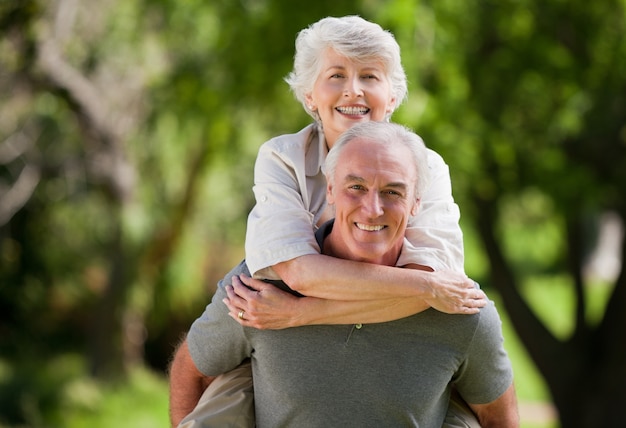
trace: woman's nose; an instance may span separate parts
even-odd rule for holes
[[[354,96],[358,97],[363,95],[363,92],[360,81],[357,77],[353,78],[347,79],[346,84],[344,88],[344,96]]]

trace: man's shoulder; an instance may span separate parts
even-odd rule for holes
[[[242,275],[251,276],[245,260],[244,259],[228,273],[225,276],[219,283],[218,285],[221,289],[226,285],[232,284],[232,278],[236,276]],[[299,297],[303,297],[303,295],[292,289],[285,283],[281,280],[276,280],[264,279],[264,281],[273,285],[280,289],[293,295]]]
[[[246,263],[245,258],[229,272],[225,276],[219,283],[217,286],[222,287],[226,285],[232,284],[232,277],[244,274],[242,275],[250,276],[250,273]]]
[[[494,304],[490,301],[485,307],[481,308],[480,312],[473,314],[450,314],[442,312],[432,308],[414,315],[414,318],[423,325],[429,325],[432,331],[438,331],[443,337],[454,338],[453,340],[463,342],[472,341],[477,335],[482,336],[499,330],[501,326],[500,318]]]
[[[487,305],[481,309],[479,313],[477,314],[480,318],[480,324],[487,328],[492,329],[501,329],[501,319],[498,311],[493,301],[489,300]]]

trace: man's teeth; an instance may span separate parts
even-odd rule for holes
[[[337,107],[338,111],[344,114],[353,115],[361,115],[365,114],[370,110],[366,107],[361,107],[352,106],[348,107]]]
[[[367,225],[359,223],[356,223],[356,226],[360,229],[366,231],[379,231],[383,229],[385,227],[382,225]]]

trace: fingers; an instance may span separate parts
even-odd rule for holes
[[[242,325],[246,325],[247,320],[246,313],[248,309],[248,301],[242,296],[246,293],[253,293],[244,286],[242,284],[236,276],[232,278],[233,285],[229,285],[225,286],[225,290],[228,296],[221,301],[227,306],[229,312],[229,316]],[[238,315],[243,312],[243,317]],[[234,290],[236,286],[238,290]]]
[[[461,301],[461,307],[464,309],[472,309],[472,313],[478,312],[479,308],[485,307],[487,305],[488,301],[486,294],[480,289],[475,289],[468,293],[468,296]],[[474,308],[477,311],[473,311]]]
[[[235,293],[243,298],[249,298],[255,294],[259,290],[251,286],[251,278],[247,278],[247,282],[250,284],[245,284],[239,276],[234,276],[232,279],[232,285],[234,289]]]
[[[231,296],[228,297],[223,299],[222,301],[227,307],[229,311],[229,315],[237,321],[241,323],[242,319],[238,317],[239,311],[243,310],[241,309],[235,304],[234,304]],[[231,286],[227,286],[227,289],[232,288]]]
[[[481,307],[485,307],[488,303],[487,296],[483,291],[479,289],[474,289],[470,294],[470,295],[463,303],[462,313],[469,314],[474,314],[479,312]]]
[[[483,307],[487,304],[488,300],[486,295],[483,291],[479,289],[476,289],[471,292],[469,297],[468,299],[468,303],[473,306]]]
[[[273,285],[261,280],[252,278],[246,275],[242,274],[236,277],[237,283],[243,285],[250,290],[260,292],[269,288],[273,288]]]
[[[238,293],[234,288],[236,285],[228,286],[225,287],[226,293],[227,293],[228,299],[233,306],[239,307],[244,310],[247,309],[247,299],[243,295]],[[241,294],[241,286],[239,286],[239,291]]]
[[[265,282],[242,275],[232,277],[232,285],[225,286],[227,297],[223,299],[223,303],[229,308],[229,316],[235,320],[241,325],[257,327],[257,315],[258,303],[261,297],[260,292],[268,286]]]
[[[474,314],[479,312],[481,308],[486,306],[489,302],[486,295],[475,282],[466,277],[460,278],[447,283],[446,287],[444,282],[438,287],[435,288],[437,295],[434,300],[426,300],[433,308],[442,312],[452,314]]]

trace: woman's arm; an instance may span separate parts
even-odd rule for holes
[[[241,275],[241,277],[233,277],[233,285],[226,287],[228,297],[223,301],[229,309],[230,316],[244,326],[262,329],[280,329],[305,325],[326,324],[349,324],[386,322],[406,317],[420,312],[431,307],[422,299],[403,296],[399,297],[361,300],[332,300],[309,297],[300,298],[279,289],[271,284]],[[467,311],[478,311],[480,306],[484,306],[485,301],[478,297],[472,303],[475,307]],[[480,290],[475,289],[477,296],[483,296]],[[238,316],[243,311],[243,320]]]
[[[448,313],[470,314],[478,312],[480,307],[486,305],[486,297],[465,274],[449,271],[428,272],[416,269],[404,269],[345,260],[323,255],[306,255],[274,266],[275,270],[291,288],[307,296],[333,300],[382,300],[401,297],[418,299],[440,311]]]
[[[298,297],[281,290],[269,283],[243,276],[233,278],[233,285],[226,287],[228,297],[222,301],[228,306],[230,316],[244,326],[260,329],[281,329],[306,325],[327,324],[351,324],[385,322],[409,316],[429,308],[427,304],[419,299],[403,298],[373,300],[341,301],[322,299],[311,297]],[[238,314],[243,311],[243,320]]]
[[[418,214],[410,220],[405,235],[407,239],[403,248],[398,265],[402,266],[412,263],[428,266],[436,271],[443,270],[452,270],[464,273],[464,260],[463,235],[459,224],[460,216],[460,210],[453,197],[449,169],[442,157],[430,149],[428,155],[429,170],[430,174],[429,184],[422,197]]]

